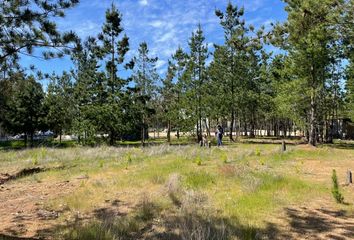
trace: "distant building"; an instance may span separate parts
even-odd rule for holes
[[[343,119],[339,121],[339,134],[341,135],[337,136],[342,139],[349,139],[354,140],[354,123],[349,119]]]

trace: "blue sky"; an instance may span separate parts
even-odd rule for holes
[[[114,0],[115,3],[123,16],[123,25],[126,33],[130,39],[131,50],[128,54],[129,58],[135,55],[139,44],[145,40],[150,48],[151,54],[159,58],[157,65],[159,73],[163,75],[166,70],[167,61],[179,45],[187,49],[187,43],[192,31],[196,29],[198,23],[202,23],[201,24],[206,36],[206,41],[212,50],[213,43],[221,44],[223,41],[223,32],[218,20],[214,13],[216,8],[224,11],[229,0]],[[106,9],[110,7],[112,0],[81,0],[79,5],[67,12],[67,16],[63,19],[57,19],[57,24],[60,30],[64,31],[73,30],[82,38],[99,33],[104,22]],[[283,21],[287,18],[284,9],[284,3],[280,0],[233,0],[232,3],[245,7],[245,18],[247,23],[252,24],[257,27],[264,25],[269,28],[270,22]],[[60,73],[64,70],[69,70],[72,66],[71,61],[67,58],[45,61],[27,57],[23,57],[21,61],[24,66],[34,64],[37,68],[46,73],[51,73],[54,71]]]

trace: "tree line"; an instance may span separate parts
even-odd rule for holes
[[[93,144],[99,141],[106,141],[113,146],[117,140],[141,140],[143,145],[148,137],[149,129],[167,129],[167,141],[171,142],[171,133],[175,132],[178,139],[182,133],[192,133],[199,142],[204,134],[210,135],[214,125],[228,122],[228,136],[232,142],[242,135],[254,137],[258,134],[280,137],[286,137],[297,131],[305,136],[310,145],[315,145],[319,142],[332,142],[336,134],[335,123],[338,119],[354,118],[354,0],[284,0],[288,17],[284,23],[273,23],[269,30],[263,26],[257,29],[245,21],[244,10],[230,1],[225,9],[215,11],[215,15],[219,20],[224,33],[223,44],[214,44],[214,50],[210,52],[201,24],[190,36],[187,50],[179,47],[169,60],[166,74],[162,77],[156,70],[157,57],[151,55],[146,41],[140,44],[136,56],[129,60],[126,54],[130,51],[129,38],[124,32],[121,14],[114,4],[106,11],[105,21],[99,34],[82,40],[73,32],[59,32],[53,19],[65,16],[65,11],[78,4],[78,0],[59,0],[53,3],[43,0],[27,1],[4,1],[0,7],[0,127],[12,134],[23,133],[32,140],[36,131],[50,129],[61,138],[63,134],[75,133],[82,144]],[[60,74],[43,74],[32,65],[31,69],[37,73],[31,75],[19,63],[21,54],[47,59],[69,55],[75,67]],[[39,81],[49,78],[49,83],[45,91]],[[42,56],[34,55],[37,48],[42,48]],[[268,50],[272,46],[278,49],[275,53]],[[123,77],[130,71],[130,77]]]

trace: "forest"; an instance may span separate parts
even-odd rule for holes
[[[41,239],[80,240],[199,240],[329,239],[350,240],[354,237],[354,187],[353,183],[354,135],[354,0],[265,0],[243,1],[197,0],[136,0],[104,1],[98,0],[0,0],[0,240],[37,240]],[[255,19],[264,12],[274,14],[281,7],[284,20],[258,24]],[[155,17],[159,22],[148,22],[144,16],[156,13],[154,4],[163,6]],[[82,19],[82,15],[96,19],[97,25]],[[76,25],[68,18],[75,15],[82,23]],[[211,32],[207,21],[214,23],[218,31]],[[148,24],[162,27],[151,32]],[[56,63],[61,71],[50,71]],[[194,25],[201,16],[208,19]],[[179,35],[187,32],[183,43]],[[177,27],[184,22],[184,31]],[[258,4],[258,11],[251,7]]]
[[[36,132],[50,130],[57,136],[65,134],[75,134],[81,144],[94,144],[98,142],[106,142],[111,145],[120,140],[140,140],[144,143],[150,131],[167,131],[167,141],[171,142],[171,131],[179,138],[181,134],[190,134],[199,142],[204,132],[210,136],[217,124],[223,124],[231,141],[237,141],[238,136],[254,137],[258,135],[279,137],[302,136],[314,147],[317,143],[331,143],[334,138],[343,138],[338,126],[339,122],[344,120],[350,123],[354,116],[354,35],[354,2],[345,0],[305,1],[285,0],[288,17],[285,22],[273,22],[270,28],[261,27],[257,29],[248,23],[243,14],[248,10],[229,2],[226,9],[216,9],[215,13],[224,31],[224,44],[218,45],[214,44],[212,52],[208,49],[202,26],[191,32],[187,49],[178,48],[170,58],[166,74],[160,75],[156,69],[157,56],[151,56],[147,42],[140,43],[136,56],[130,59],[125,56],[130,51],[129,38],[124,32],[122,15],[114,4],[106,12],[105,21],[99,34],[81,40],[75,32],[59,32],[56,26],[55,19],[64,17],[67,9],[76,7],[78,0],[36,1],[16,1],[2,1],[0,12],[0,65],[1,69],[0,90],[0,123],[2,135],[21,134],[32,142]],[[34,53],[39,48],[45,60],[69,55],[74,67],[61,73],[45,74],[34,66],[26,70],[18,63],[22,55],[37,57]],[[269,46],[279,48],[276,54],[269,50]],[[39,81],[44,79],[50,82],[45,87]]]

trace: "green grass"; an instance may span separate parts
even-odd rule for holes
[[[216,178],[210,174],[205,172],[189,172],[185,177],[185,184],[187,188],[197,189],[201,188],[205,188],[211,185],[211,184],[215,184]]]
[[[146,148],[117,148],[104,146],[95,148],[78,147],[57,149],[51,148],[39,148],[24,150],[0,150],[0,168],[2,172],[12,172],[25,167],[41,166],[54,169],[17,180],[14,184],[43,183],[47,184],[68,181],[75,183],[75,189],[60,197],[49,200],[45,203],[48,208],[58,210],[66,205],[66,214],[73,215],[78,211],[89,216],[96,209],[105,205],[106,200],[113,200],[117,198],[129,206],[129,213],[123,217],[105,220],[92,218],[91,221],[76,223],[60,232],[64,239],[106,239],[130,237],[155,220],[162,225],[172,219],[176,218],[175,222],[186,220],[200,224],[213,220],[217,224],[227,220],[227,228],[233,228],[238,236],[247,239],[252,239],[260,229],[265,227],[271,216],[275,219],[286,206],[303,203],[314,198],[325,198],[331,195],[330,177],[322,181],[305,174],[305,166],[307,162],[318,161],[323,165],[332,165],[345,167],[354,156],[354,151],[350,149],[334,149],[326,146],[316,149],[308,149],[289,145],[287,152],[281,153],[279,144],[246,144],[229,145],[222,148],[199,148],[194,145],[186,146],[173,146],[163,145]],[[168,184],[179,186],[171,195]],[[149,201],[140,199],[148,194]],[[190,208],[191,212],[184,212],[185,208]],[[190,196],[197,199],[191,202]],[[352,212],[352,207],[345,208]],[[63,165],[62,169],[54,168]]]

